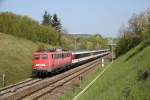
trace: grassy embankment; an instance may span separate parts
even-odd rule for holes
[[[134,48],[124,55],[120,57],[116,60],[114,62],[96,82],[83,94],[77,99],[82,100],[150,100],[150,46],[142,43],[143,44],[141,44],[135,48]],[[61,96],[61,100],[70,100],[80,92],[92,79],[98,75],[99,71],[95,74],[90,76],[87,81],[83,82],[82,87],[82,89],[77,88],[74,90],[70,92],[67,92],[62,98]]]
[[[6,85],[18,82],[19,81],[23,80],[29,77],[30,77],[31,73],[31,55],[36,49],[37,51],[38,46],[41,45],[43,43],[36,43],[29,40],[22,39],[17,37],[13,37],[13,36],[2,33],[0,33],[0,88],[2,85],[2,74],[4,73],[6,76]],[[43,44],[44,45],[46,45],[47,44]],[[48,45],[46,46],[48,46],[51,47]]]

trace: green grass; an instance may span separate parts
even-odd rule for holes
[[[100,65],[99,67],[101,68],[97,68],[99,69],[95,71],[97,72],[87,75],[86,78],[84,78],[81,82],[80,86],[75,86],[72,91],[69,91],[65,93],[66,94],[61,97],[59,98],[62,100],[72,100],[72,99],[76,94],[77,96],[77,92],[78,93],[88,84],[101,72],[103,71],[104,67],[102,68]],[[109,65],[110,63],[110,61],[109,60],[105,60],[105,66]]]
[[[142,77],[145,75],[143,74],[145,71],[149,71],[150,72],[150,45],[143,47],[143,44],[140,44],[140,45],[135,48],[134,48],[131,50],[126,54],[120,57],[116,60],[114,62],[111,66],[85,93],[78,98],[80,100],[150,100],[150,75],[146,78]],[[62,98],[61,96],[61,100],[70,100],[80,92],[84,87],[80,90],[77,88],[69,93],[66,93]],[[89,81],[82,84],[88,84],[97,74],[96,72],[96,74],[91,76],[92,78],[90,78],[86,81]]]
[[[2,75],[3,73],[6,74],[6,85],[18,82],[19,81],[23,80],[29,77],[30,77],[31,73],[31,55],[36,49],[37,51],[38,46],[42,44],[43,43],[35,43],[29,40],[27,40],[11,36],[12,35],[3,34],[5,33],[0,33],[0,88],[2,85]],[[44,44],[44,45],[49,46],[49,45]]]

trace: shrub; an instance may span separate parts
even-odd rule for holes
[[[57,45],[58,43],[58,37],[59,33],[54,28],[47,26],[40,25],[38,22],[27,16],[23,16],[17,15],[13,13],[9,12],[2,12],[4,13],[0,13],[0,32],[6,33],[9,34],[20,37],[31,40],[35,42],[39,41],[40,42],[48,43],[53,45]]]

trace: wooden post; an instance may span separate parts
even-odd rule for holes
[[[79,83],[80,81],[79,85],[80,87],[79,88],[81,89],[81,84],[83,79],[82,75],[79,75]]]
[[[104,67],[104,59],[102,57],[102,67]]]
[[[2,82],[4,83],[2,83],[4,88],[5,84],[5,74],[3,74],[2,77]]]

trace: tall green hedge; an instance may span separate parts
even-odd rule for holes
[[[40,25],[38,22],[27,16],[23,16],[17,15],[13,13],[9,12],[3,12],[1,13],[0,14],[0,32],[1,32],[9,34],[20,37],[31,40],[37,42],[37,41],[47,43],[54,45],[58,45],[58,36],[59,34],[54,28],[46,26]]]

